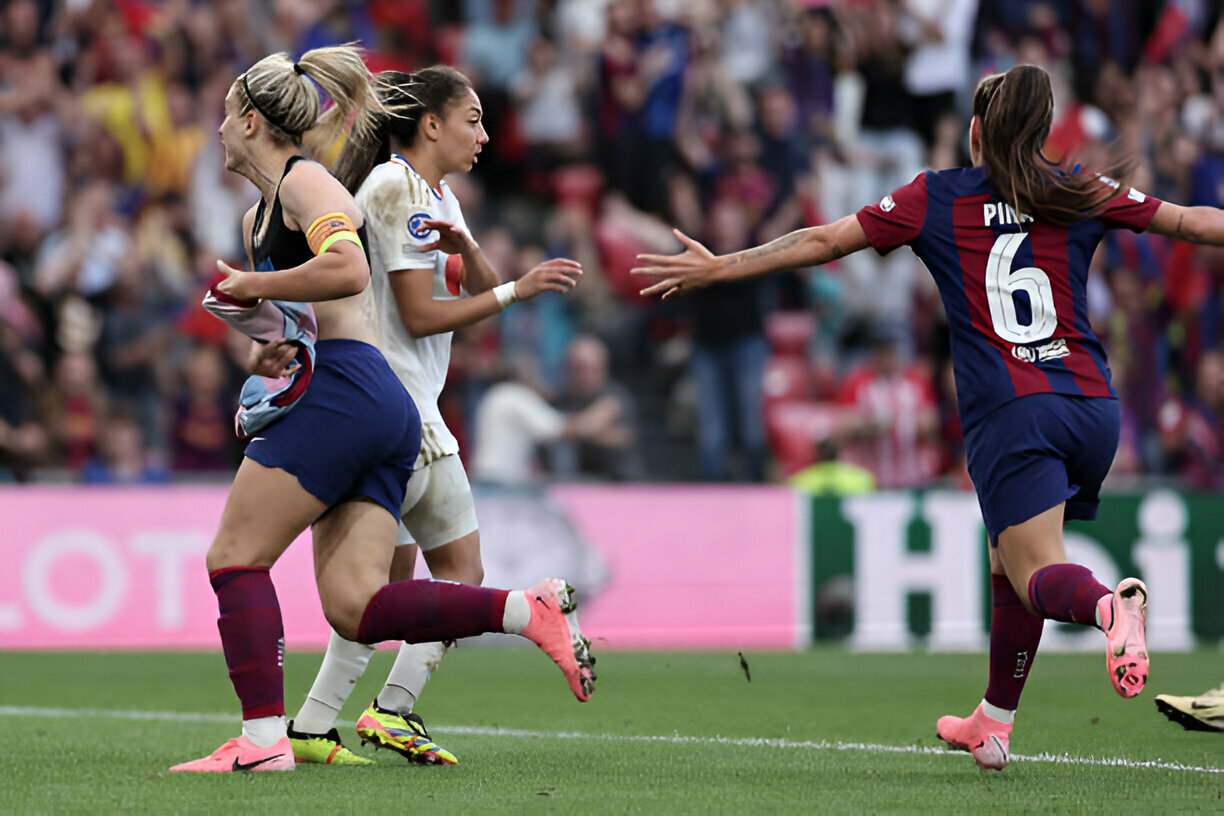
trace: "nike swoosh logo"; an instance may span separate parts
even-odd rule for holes
[[[243,772],[250,771],[263,764],[281,758],[284,754],[275,755],[263,758],[250,763],[240,763],[235,756],[231,770],[237,772]]]
[[[1202,703],[1196,700],[1191,702],[1191,708],[1195,710],[1205,710],[1220,707],[1221,703],[1217,702],[1207,703]]]

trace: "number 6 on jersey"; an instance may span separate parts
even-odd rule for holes
[[[1021,245],[1028,236],[1024,233],[1007,233],[998,236],[991,250],[986,266],[985,287],[994,331],[1001,338],[1012,343],[1025,344],[1043,340],[1053,335],[1057,326],[1057,318],[1052,289],[1047,273],[1036,267],[1028,266],[1013,271],[1011,267],[1015,256]],[[1026,292],[1030,304],[1031,322],[1026,325],[1020,322],[1016,309],[1015,294],[1021,291]]]

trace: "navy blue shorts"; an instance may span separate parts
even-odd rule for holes
[[[406,486],[420,449],[421,423],[417,407],[380,352],[373,346],[356,340],[332,339],[317,342],[314,373],[304,395],[282,419],[262,430],[248,445],[244,455],[267,467],[279,468],[297,477],[304,489],[330,507],[351,499],[367,499],[384,507],[398,520]]]
[[[1119,442],[1121,418],[1118,400],[1106,398],[1088,398],[1049,393],[1030,395],[1008,402],[990,413],[965,434],[967,464],[992,546],[997,546],[999,532],[1023,522],[1066,501],[1065,519],[1096,519],[1100,487],[1111,466]]]

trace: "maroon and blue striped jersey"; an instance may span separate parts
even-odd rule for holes
[[[952,357],[962,424],[967,429],[995,408],[1011,400],[1031,394],[1050,393],[1091,397],[1115,397],[1103,347],[1088,323],[1087,280],[1091,257],[1107,229],[1127,228],[1139,233],[1146,229],[1162,201],[1130,189],[1111,200],[1097,217],[1068,226],[1039,222],[1025,214],[1017,214],[990,183],[983,168],[959,169],[923,173],[876,204],[862,208],[856,215],[871,245],[882,255],[908,243],[936,280],[949,322]]]

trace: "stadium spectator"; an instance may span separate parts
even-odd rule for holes
[[[170,422],[169,444],[171,467],[176,472],[197,474],[230,472],[241,461],[241,451],[234,433],[234,407],[226,358],[216,345],[200,342],[190,349],[182,371],[181,396],[175,401]]]
[[[97,365],[91,352],[87,350],[70,350],[61,354],[55,362],[53,373],[53,387],[47,392],[44,408],[45,421],[53,448],[53,460],[56,464],[78,472],[96,453],[103,422],[109,408],[105,393],[99,386]]]
[[[509,486],[524,486],[538,482],[544,471],[539,446],[572,438],[596,440],[607,433],[620,421],[621,404],[612,396],[602,397],[580,412],[568,415],[552,407],[542,395],[534,365],[530,359],[520,354],[503,361],[503,376],[486,390],[477,408],[475,419],[475,447],[472,470],[474,480],[481,483]]]
[[[847,460],[871,471],[880,487],[888,489],[916,487],[931,481],[938,473],[938,454],[930,444],[938,430],[938,409],[930,377],[916,367],[903,365],[899,337],[885,329],[877,328],[873,333],[868,360],[846,377],[836,398],[846,416],[838,432]]]
[[[843,496],[873,492],[877,486],[875,478],[869,470],[843,460],[841,456],[841,448],[830,435],[816,440],[815,449],[816,454],[814,463],[792,475],[786,480],[789,485],[810,495],[817,496]]]
[[[550,457],[550,472],[561,477],[615,482],[640,480],[644,473],[637,446],[638,439],[635,401],[627,388],[611,378],[609,370],[609,352],[603,341],[592,335],[579,335],[570,342],[566,356],[566,377],[564,386],[553,400],[554,407],[570,415],[579,413],[605,398],[611,398],[617,403],[616,420],[595,436],[565,440],[553,444]]]
[[[736,480],[758,482],[764,479],[767,454],[761,404],[761,388],[768,351],[764,331],[761,283],[747,280],[696,294],[688,305],[692,324],[692,344],[690,371],[696,391],[698,460],[701,477],[713,481]],[[736,194],[749,192],[747,186],[730,188],[712,204],[704,231],[713,246],[721,252],[732,252],[750,245],[748,206]],[[769,179],[762,173],[752,173],[767,186]],[[769,196],[760,196],[757,203],[763,206]],[[743,137],[755,140],[750,132]]]
[[[97,445],[97,455],[85,464],[81,476],[84,484],[162,484],[169,480],[169,471],[159,460],[158,454],[146,445],[143,425],[137,414],[126,410],[119,409],[112,412],[104,419],[98,432]]]
[[[26,345],[20,332],[4,316],[0,315],[0,483],[27,479],[30,469],[42,463],[47,454],[48,440],[44,424],[39,422],[37,396],[44,373],[41,360],[35,352]]]

